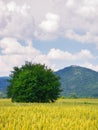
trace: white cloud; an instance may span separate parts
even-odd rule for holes
[[[41,52],[38,49],[34,48],[31,42],[33,39],[44,40],[49,40],[61,37],[64,37],[69,39],[73,39],[80,42],[85,44],[87,43],[94,44],[98,47],[98,12],[98,0],[43,0],[26,0],[28,1],[20,0],[0,0],[0,72],[1,74],[6,73],[8,74],[12,67],[16,65],[20,65],[24,63],[24,61],[29,60],[29,61],[45,63],[50,66],[56,69],[60,68],[69,64],[78,63],[82,64],[87,61],[89,64],[88,60],[94,60],[94,56],[93,55],[88,49],[84,49],[79,52],[73,53],[67,51],[63,51],[59,49],[51,49],[46,55]],[[20,40],[23,40],[28,44],[24,45],[19,42]],[[91,68],[97,68],[97,65],[92,64],[90,63]],[[61,59],[62,61],[64,63],[61,63]],[[30,45],[29,43],[28,41],[30,41]]]
[[[83,60],[93,59],[94,57],[89,50],[81,50],[80,52],[73,54],[66,51],[63,51],[59,49],[51,49],[49,53],[48,54],[48,58],[51,59],[64,60],[73,61],[71,60],[76,61],[74,60],[78,61],[76,60],[82,61],[80,60],[84,61]]]
[[[12,68],[10,67],[3,61],[3,57],[0,56],[0,76],[4,76],[8,75]]]
[[[42,54],[40,51],[34,48],[30,41],[27,41],[29,42],[25,45],[23,45],[18,41],[16,40],[18,39],[7,37],[9,38],[5,38],[1,40],[0,41],[0,52],[1,50],[0,54],[1,52],[0,59],[0,75],[8,75],[14,66],[20,66],[26,62],[24,61],[31,61],[33,63],[37,63],[46,64],[47,66],[51,66],[51,68],[53,68],[52,65],[53,66],[47,57],[47,55]]]
[[[25,3],[21,6],[17,5],[14,1],[10,1],[12,2],[9,2],[6,6],[9,12],[13,12],[20,13],[23,15],[27,15],[28,9],[30,9],[30,6],[26,5]]]
[[[50,32],[54,32],[58,30],[59,26],[59,19],[60,19],[58,15],[57,14],[49,13],[47,14],[46,15],[46,19],[44,21],[43,20],[39,26],[43,31]]]
[[[98,65],[93,65],[92,63],[86,62],[82,65],[81,66],[88,68],[89,68],[98,72]]]
[[[12,11],[12,12],[16,10],[17,10],[16,3],[13,1],[11,1],[11,2],[7,4],[7,7],[8,11]]]
[[[90,32],[86,32],[85,34],[81,35],[80,35],[76,33],[72,30],[67,30],[65,34],[66,37],[70,39],[73,39],[82,43],[96,43],[94,44],[98,45],[98,36],[93,34]]]
[[[58,49],[53,48],[53,50],[52,48],[48,54],[49,59],[51,59],[64,60],[65,59],[70,60],[70,57],[73,55],[68,52],[65,52]]]
[[[41,54],[41,52],[33,47],[29,42],[27,45],[23,45],[18,42],[17,39],[13,38],[5,38],[1,40],[0,41],[0,49],[1,53],[0,58],[0,75],[1,75],[5,74],[5,71],[6,71],[6,75],[8,75],[10,71],[11,71],[13,67],[19,65],[17,66],[22,66],[20,65],[24,64],[25,61],[31,61],[33,62],[35,58]],[[2,71],[3,69],[4,71]]]
[[[7,55],[14,55],[12,54],[16,55],[23,54],[21,55],[29,54],[36,55],[40,54],[40,51],[39,51],[34,48],[33,47],[31,44],[29,44],[25,46],[21,45],[17,40],[18,39],[12,38],[5,38],[1,40],[0,43],[0,48],[2,49],[1,52],[2,54]]]
[[[75,1],[73,0],[67,0],[66,5],[66,6],[70,8],[70,7],[74,6]]]
[[[90,51],[85,49],[86,50],[82,50],[78,53],[76,55],[77,58],[75,59],[81,59],[79,60],[84,59],[85,60],[90,59],[94,59],[94,57],[91,53]]]
[[[32,39],[36,38],[42,40],[46,40],[62,36],[68,37],[69,39],[72,38],[78,41],[83,42],[93,43],[97,44],[98,42],[98,32],[97,28],[98,24],[98,18],[97,20],[98,14],[98,1],[96,0],[65,0],[67,1],[63,0],[62,1],[58,0],[41,0],[43,1],[36,0],[36,2],[33,0],[23,1],[25,0],[13,0],[15,1],[9,0],[1,0],[0,3],[0,36],[3,37],[13,37],[23,39]],[[71,31],[75,33],[71,36],[66,36],[69,34],[67,34],[70,29]],[[81,31],[81,29],[84,33],[84,36],[80,35],[79,31]]]
[[[28,44],[24,45],[21,44],[17,39],[13,38],[5,38],[0,41],[0,49],[1,53],[0,58],[0,75],[9,75],[10,73],[10,72],[14,66],[21,66],[26,61],[32,61],[34,63],[40,63],[45,64],[49,67],[55,70],[60,69],[58,68],[64,67],[70,63],[72,64],[77,61],[78,62],[83,61],[81,62],[85,62],[89,60],[90,59],[94,59],[94,57],[91,53],[90,51],[86,50],[81,50],[80,52],[73,54],[67,51],[63,51],[59,49],[54,49],[56,48],[51,49],[46,55],[42,53],[38,50],[33,47],[30,41],[28,41]],[[62,63],[61,61],[62,59]]]

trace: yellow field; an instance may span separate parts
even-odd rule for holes
[[[7,99],[0,99],[0,130],[98,130],[98,99],[60,99],[56,101],[58,102],[52,103],[27,103],[29,104],[21,103],[11,103],[11,101]]]

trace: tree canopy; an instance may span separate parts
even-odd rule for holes
[[[30,62],[26,62],[24,66],[23,64],[20,68],[18,67],[14,67],[12,72],[11,73],[10,78],[9,80],[10,84],[7,90],[7,93],[8,97],[12,98],[12,101],[19,102],[53,102],[58,98],[61,91],[59,79],[59,77],[55,75],[53,71],[52,70],[47,68],[47,66],[39,64],[33,64]]]

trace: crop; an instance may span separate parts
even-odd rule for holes
[[[0,130],[98,130],[98,99],[60,99],[56,101],[58,102],[52,103],[13,103],[8,99],[0,99]]]

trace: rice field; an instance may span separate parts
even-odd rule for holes
[[[8,99],[0,99],[0,130],[98,130],[98,99],[59,99],[54,103],[13,103]]]

